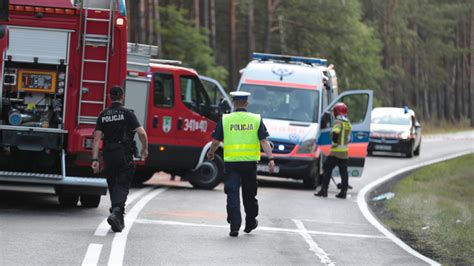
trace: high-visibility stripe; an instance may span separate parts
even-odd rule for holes
[[[232,145],[228,145],[227,144],[226,149],[230,150],[234,150],[239,149],[237,150],[246,149],[260,149],[260,144],[234,144]]]
[[[230,156],[260,156],[260,152],[250,151],[228,151],[223,153],[225,153],[225,155]]]

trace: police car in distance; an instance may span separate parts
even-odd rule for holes
[[[418,156],[420,153],[422,136],[421,138],[421,125],[417,120],[414,111],[407,108],[381,107],[379,108],[375,108],[372,112],[371,130],[368,149],[368,154],[371,155],[375,152],[386,152],[401,153],[409,158],[413,157],[414,155]]]

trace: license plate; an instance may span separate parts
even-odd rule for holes
[[[389,145],[375,145],[375,149],[380,150],[387,151],[391,151],[392,149],[393,148]]]
[[[257,171],[262,172],[270,173],[269,172],[269,170],[268,165],[264,164],[258,164],[257,167]],[[279,173],[279,167],[277,166],[274,167],[274,172],[272,173]]]

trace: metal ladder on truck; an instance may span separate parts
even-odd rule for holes
[[[84,8],[85,17],[84,18],[84,28],[82,36],[82,52],[81,69],[80,86],[81,90],[79,94],[78,119],[78,124],[95,124],[98,114],[106,107],[108,79],[110,52],[112,40],[113,10],[113,1],[110,1],[110,6],[109,10],[92,8]],[[90,33],[91,28],[90,23],[105,23],[107,26],[107,34],[96,34]],[[108,11],[108,18],[90,16],[93,14],[102,14]],[[103,54],[101,58],[89,56],[98,52]],[[97,78],[97,73],[104,73],[103,77]],[[94,67],[93,73],[87,69]],[[91,0],[85,0],[86,3]]]

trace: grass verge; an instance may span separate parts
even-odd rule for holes
[[[419,169],[399,182],[394,189],[395,197],[387,202],[385,208],[389,215],[382,215],[381,219],[389,227],[403,240],[420,252],[446,265],[474,265],[474,173],[472,169],[474,162],[474,155],[472,154],[445,162]]]
[[[470,125],[470,120],[466,118],[462,118],[460,121],[456,122],[452,122],[445,120],[433,119],[430,121],[424,121],[420,122],[422,126],[422,134],[424,135],[437,134],[452,133],[456,132],[472,130],[473,129]]]

